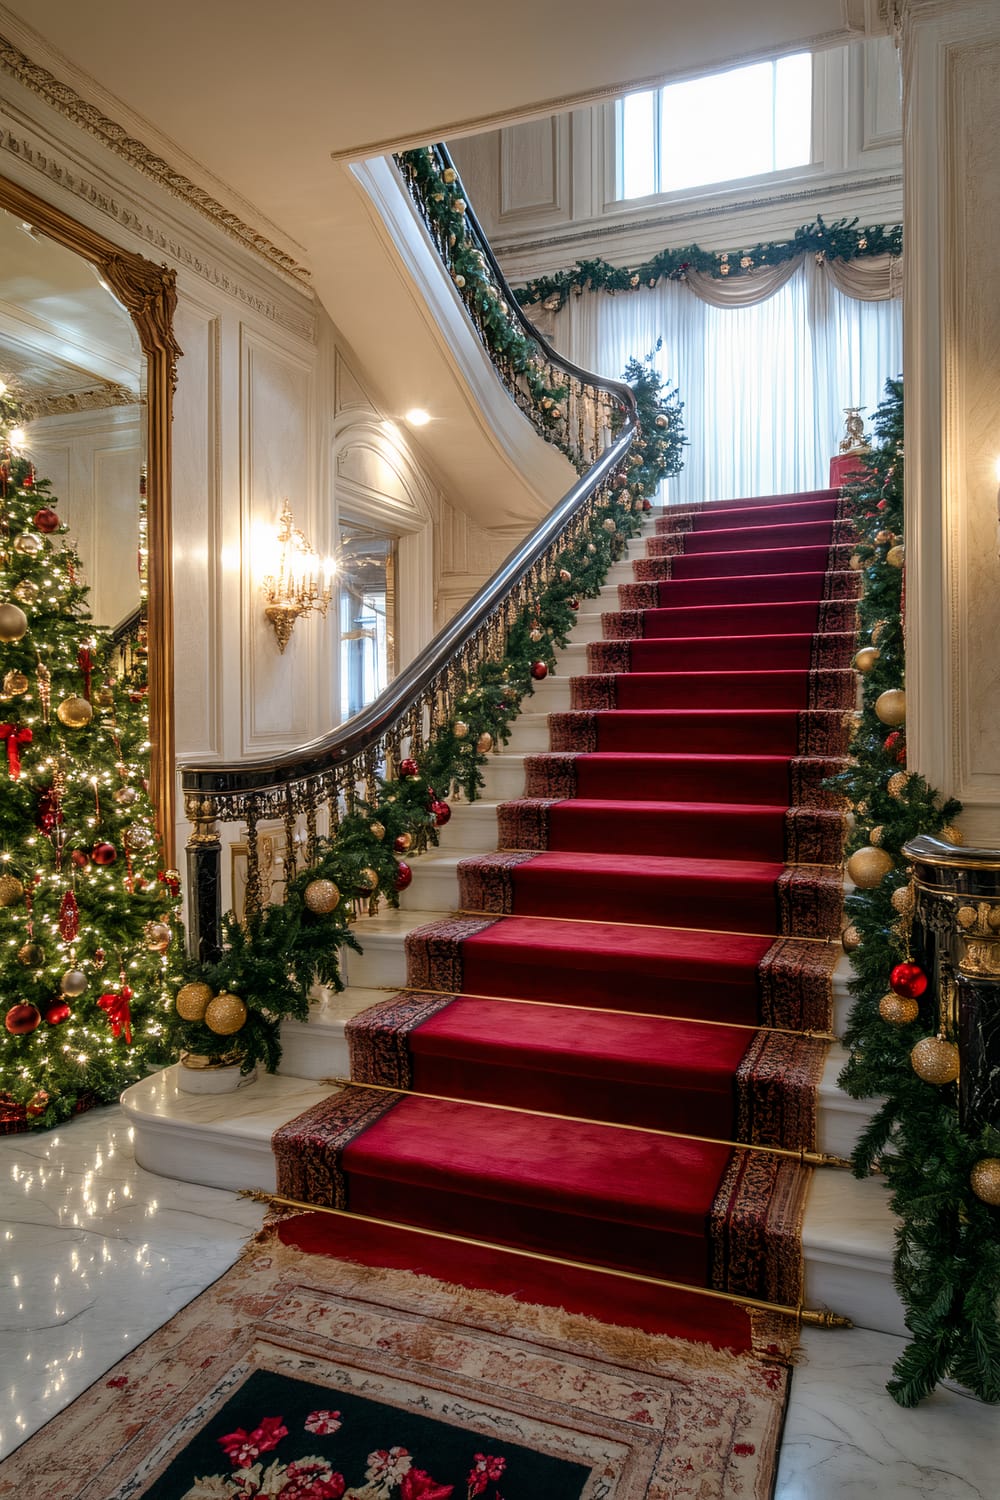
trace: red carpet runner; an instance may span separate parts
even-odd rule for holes
[[[404,1096],[347,1088],[276,1132],[280,1194],[383,1219],[792,1305],[801,1297],[800,1231],[809,1171],[796,1158],[727,1143],[796,1149],[815,1146],[816,1096],[831,1018],[831,982],[841,910],[842,814],[822,782],[842,764],[855,692],[856,575],[848,569],[849,539],[835,490],[755,501],[716,502],[661,514],[616,612],[604,615],[604,640],[588,646],[589,674],[571,680],[571,711],[550,715],[550,753],[527,756],[525,797],[499,807],[499,852],[460,862],[461,913],[409,934],[408,989],[359,1015],[349,1026],[353,1079],[411,1091]],[[735,1341],[723,1311],[697,1326],[699,1336]],[[682,1332],[699,1323],[683,1305],[698,1299],[676,1298]],[[521,1269],[513,1279],[530,1294],[544,1278]]]

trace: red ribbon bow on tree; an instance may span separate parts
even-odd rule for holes
[[[89,701],[91,697],[91,692],[93,661],[91,652],[88,647],[84,646],[79,648],[77,657],[78,665],[83,676],[84,684],[84,697]]]
[[[6,740],[9,777],[13,779],[19,779],[21,772],[21,767],[19,750],[21,745],[30,743],[33,737],[32,730],[26,727],[20,729],[10,723],[2,723],[0,727],[0,743]]]
[[[123,985],[119,992],[108,992],[100,996],[97,1002],[98,1007],[104,1010],[107,1014],[113,1037],[116,1039],[124,1033],[126,1044],[130,1046],[132,1042],[131,1019],[129,1003],[133,993],[129,986]]]

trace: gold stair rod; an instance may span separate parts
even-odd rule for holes
[[[754,1032],[765,1032],[833,1043],[841,1040],[830,1031],[800,1030],[749,1023],[728,1022],[699,1017],[686,1017],[581,1004],[556,1000],[537,1000],[528,998],[486,995],[466,991],[456,992],[403,984],[394,986],[386,985],[369,987],[391,995],[409,993],[447,996],[454,999],[498,1000],[505,1004],[555,1007],[580,1012],[653,1019],[743,1030]]]
[[[854,1326],[850,1319],[825,1310],[807,1309],[800,1304],[791,1306],[629,1271],[565,1258],[494,1242],[379,1218],[323,1205],[313,1204],[257,1189],[241,1191],[238,1196],[269,1205],[290,1208],[306,1212],[315,1212],[433,1238],[501,1254],[515,1254],[547,1264],[604,1275],[738,1305],[746,1309],[776,1313],[792,1318],[799,1324],[830,1328],[850,1328]]]
[[[800,1165],[813,1167],[830,1166],[849,1170],[852,1164],[849,1160],[803,1148],[788,1148],[730,1141],[615,1121],[601,1121],[588,1118],[474,1099],[465,1099],[361,1081],[343,1077],[330,1077],[320,1080],[324,1085],[370,1089],[406,1097],[415,1097],[548,1119],[587,1124],[697,1143],[722,1146],[730,1149],[776,1155],[797,1161]]]

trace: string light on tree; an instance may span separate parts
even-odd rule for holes
[[[110,634],[89,619],[84,571],[47,482],[9,442],[17,412],[8,398],[0,395],[0,535],[0,684],[0,848],[5,856],[0,881],[0,987],[16,1002],[7,1007],[0,1043],[0,1097],[5,1119],[16,1128],[51,1125],[90,1104],[113,1101],[125,1086],[170,1060],[162,1025],[178,894],[159,882],[152,812],[146,792],[145,657],[135,650],[127,674],[113,669]],[[167,938],[150,946],[147,935],[156,928]]]

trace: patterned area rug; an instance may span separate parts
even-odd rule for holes
[[[421,1275],[308,1255],[266,1235],[234,1267],[0,1466],[0,1496],[52,1500],[232,1500],[261,1496],[274,1500],[606,1500],[747,1500],[770,1495],[787,1390],[788,1370],[747,1355],[737,1356],[488,1293],[451,1286]]]

